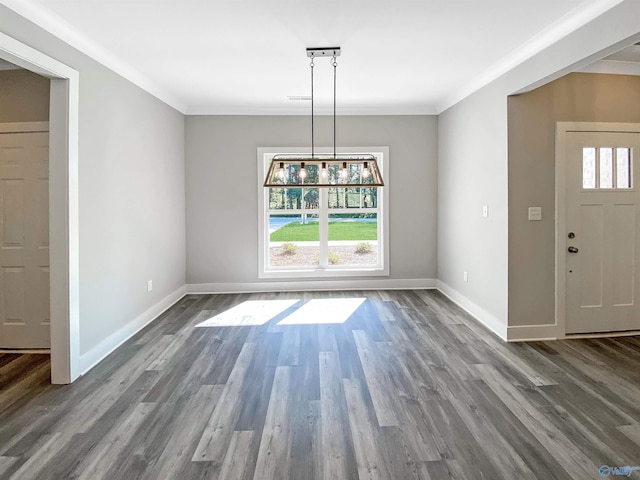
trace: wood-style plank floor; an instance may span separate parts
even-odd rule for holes
[[[49,386],[49,360],[43,355],[0,355],[0,479],[338,479],[598,479],[600,466],[640,466],[640,339],[633,337],[610,339],[504,344],[436,291],[188,295],[72,386]],[[364,300],[347,320],[337,307],[353,305],[352,297]]]

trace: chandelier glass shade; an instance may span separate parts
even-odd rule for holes
[[[337,64],[336,57],[340,55],[340,47],[330,48],[307,48],[307,55],[311,60],[311,155],[307,157],[299,155],[275,155],[272,159],[264,183],[264,187],[298,188],[302,186],[313,187],[380,187],[385,186],[382,177],[375,155],[336,154],[336,78]],[[333,154],[315,154],[314,115],[314,85],[313,80],[314,58],[330,56],[333,69]]]

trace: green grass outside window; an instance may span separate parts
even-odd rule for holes
[[[356,241],[373,240],[377,240],[377,222],[329,222],[328,227],[328,235],[330,241],[351,240]],[[271,242],[312,241],[319,241],[319,226],[318,222],[311,222],[307,224],[290,223],[271,233],[270,238]]]

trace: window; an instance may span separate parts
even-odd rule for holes
[[[631,149],[627,147],[584,147],[582,157],[583,177],[582,181],[583,189],[632,189],[632,164]]]
[[[262,183],[272,157],[277,154],[305,154],[303,149],[271,149],[259,148],[258,152],[259,226],[259,278],[335,277],[376,275],[388,275],[388,234],[386,214],[388,203],[385,193],[385,187],[354,187],[306,188],[263,188]],[[388,181],[387,167],[388,147],[378,147],[374,149],[343,149],[340,153],[374,154],[382,171],[384,181]],[[329,153],[319,148],[317,153]]]

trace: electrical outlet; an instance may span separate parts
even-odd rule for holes
[[[147,291],[150,292],[152,291],[153,287],[152,280],[148,280],[147,285]]]
[[[463,277],[465,282],[468,282],[468,272],[465,271]]]

